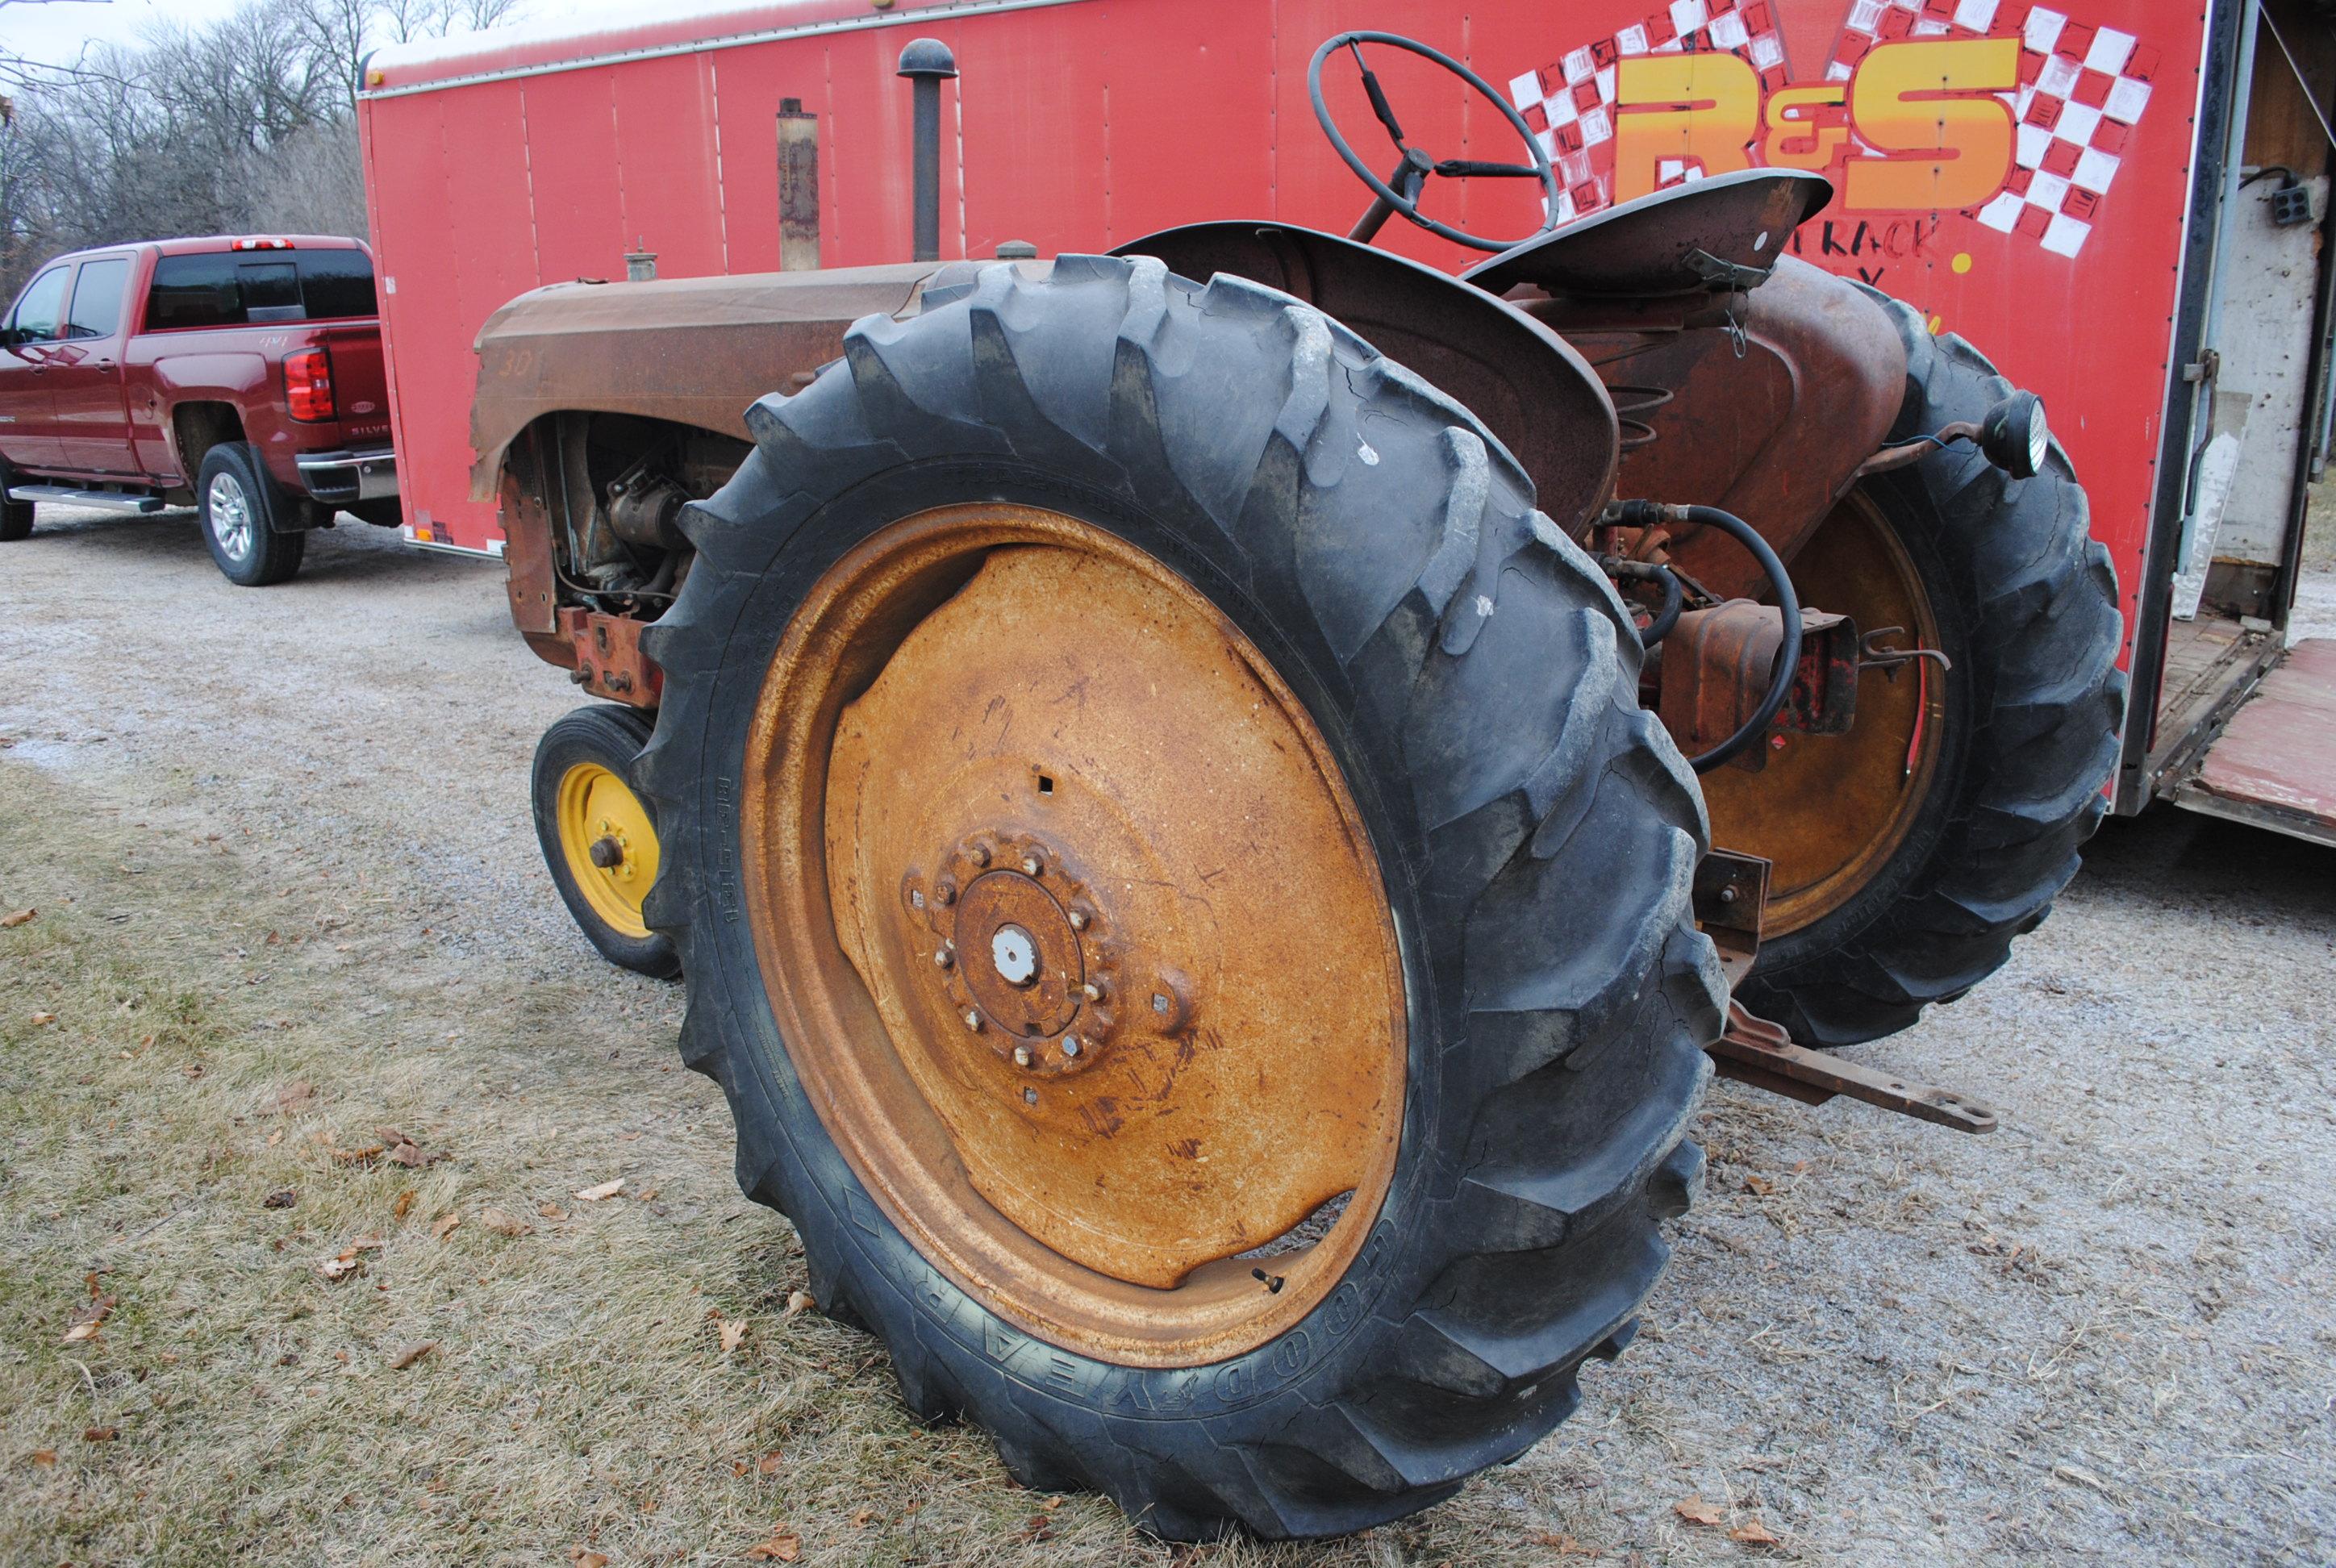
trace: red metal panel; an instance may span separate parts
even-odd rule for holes
[[[1368,200],[1317,131],[1306,96],[1305,66],[1323,36],[1356,25],[1409,34],[1467,61],[1562,147],[1572,200],[1601,204],[1618,194],[1617,128],[1663,105],[1636,99],[1621,64],[1698,51],[1748,84],[1745,96],[1710,99],[1678,133],[1728,157],[1818,163],[1844,186],[1843,200],[1794,239],[1804,258],[1897,295],[1982,346],[2012,379],[2039,389],[2092,496],[2095,533],[2110,546],[2130,607],[2140,577],[2170,332],[2204,19],[2184,0],[1587,0],[1560,8],[1502,0],[1461,13],[1430,0],[1095,0],[968,15],[905,5],[876,21],[853,0],[808,0],[568,38],[466,45],[383,73],[387,87],[469,72],[696,44],[709,53],[620,61],[522,78],[534,223],[507,203],[457,205],[417,166],[438,157],[437,104],[512,89],[476,83],[366,102],[384,268],[415,293],[387,301],[403,417],[426,405],[432,430],[463,416],[474,374],[468,346],[485,313],[472,292],[425,274],[517,277],[531,249],[541,278],[620,276],[622,250],[645,237],[669,274],[728,269],[767,268],[774,260],[775,102],[790,94],[821,115],[823,258],[832,266],[904,259],[909,252],[910,90],[893,73],[900,45],[923,34],[949,43],[965,75],[944,90],[943,253],[983,255],[1006,238],[1033,239],[1044,252],[1100,249],[1173,221],[1251,214],[1344,231]],[[2002,102],[1978,89],[1950,94],[1996,122],[2002,155],[1973,154],[1990,190],[1943,210],[1878,198],[1878,163],[1914,161],[1949,186],[1957,159],[1918,151],[1943,113],[1921,97],[1899,106],[1886,78],[1958,44],[2015,73]],[[1504,121],[1449,82],[1379,51],[1374,55],[1412,140],[1439,156],[1510,160],[1518,148]],[[448,443],[403,441],[408,496],[482,541],[491,530]],[[1428,210],[1498,237],[1525,234],[1540,219],[1529,181],[1432,190]],[[1348,65],[1331,67],[1330,102],[1367,159],[1387,152]],[[1383,237],[1391,249],[1452,268],[1469,256],[1397,220]],[[808,23],[830,31],[725,49],[722,37]],[[466,131],[465,160],[511,157],[482,122]]]
[[[2263,815],[2251,818],[2325,842],[2336,842],[2336,640],[2314,638],[2296,645],[2260,683],[2206,754],[2195,784],[2218,799],[2260,809]]]

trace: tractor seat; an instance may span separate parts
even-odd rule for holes
[[[1519,245],[1463,273],[1464,279],[1498,297],[1521,284],[1531,284],[1550,294],[1638,297],[1747,290],[1764,281],[1788,244],[1793,230],[1825,207],[1834,193],[1830,180],[1811,172],[1757,168],[1695,180],[1630,200]]]

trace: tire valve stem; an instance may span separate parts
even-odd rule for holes
[[[1285,1277],[1278,1275],[1270,1275],[1261,1268],[1253,1268],[1252,1276],[1266,1286],[1269,1293],[1279,1293],[1285,1282]]]

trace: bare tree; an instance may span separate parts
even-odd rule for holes
[[[365,196],[354,110],[365,55],[380,44],[481,28],[514,18],[526,0],[248,0],[228,17],[199,28],[169,23],[147,32],[134,47],[92,44],[68,65],[44,65],[0,49],[0,299],[12,296],[40,263],[61,250],[168,235],[252,229],[366,235]],[[0,0],[1,10],[28,0]]]

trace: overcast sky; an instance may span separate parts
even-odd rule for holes
[[[0,45],[28,57],[54,63],[72,62],[88,41],[135,44],[141,30],[156,20],[171,19],[193,26],[233,12],[240,0],[7,0],[0,5]],[[531,0],[521,10],[528,20],[550,20],[576,15],[655,15],[657,0]]]

